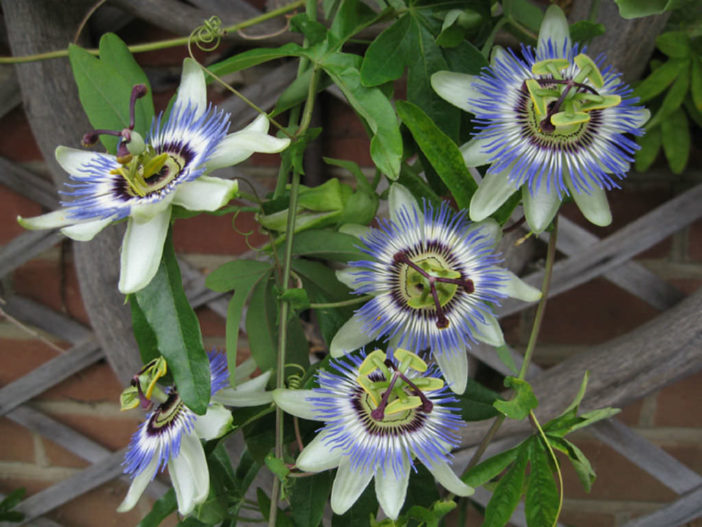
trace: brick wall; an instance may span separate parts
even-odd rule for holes
[[[545,367],[624,333],[657,316],[656,310],[601,278],[562,295],[550,301],[535,361]],[[618,525],[674,499],[674,493],[583,431],[576,441],[590,458],[599,477],[590,495],[584,493],[573,472],[565,468],[566,499],[563,521],[571,525],[589,527]],[[112,450],[125,447],[139,420],[134,412],[120,413],[118,403],[121,388],[104,360],[35,398],[31,405]],[[702,374],[696,374],[624,408],[620,419],[696,471],[702,472],[702,414],[698,408],[702,395]],[[31,495],[75,473],[88,464],[44,437],[34,434],[5,418],[0,418],[0,493],[24,486]],[[3,279],[3,290],[23,294],[86,324],[89,320],[81,301],[68,242],[47,251]],[[702,283],[702,222],[698,222],[638,256],[639,262],[686,293],[694,292]],[[175,245],[198,269],[211,270],[234,254],[248,249],[241,236],[232,231],[232,217],[201,217],[176,223]],[[702,180],[700,173],[674,178],[661,166],[648,175],[631,174],[623,189],[610,195],[615,224],[608,229],[591,229],[599,236],[607,235],[660,204],[679,191]],[[67,344],[3,318],[0,322],[0,386],[9,383],[56,356],[55,346],[66,348]],[[150,509],[146,499],[131,513],[119,516],[114,510],[127,490],[123,482],[113,481],[54,511],[50,516],[66,526],[133,525]],[[368,144],[362,127],[345,105],[325,94],[322,98],[326,131],[323,141],[324,155],[350,159],[369,165]],[[42,171],[42,165],[21,108],[6,115],[0,122],[5,133],[0,138],[0,156]],[[37,205],[0,185],[0,245],[22,233],[15,221],[17,215],[31,216],[42,212]],[[206,307],[198,310],[207,346],[224,346],[224,322]],[[525,345],[533,313],[529,310],[504,322],[509,343],[519,348]],[[255,156],[241,169],[260,181],[272,181],[277,170],[269,157]],[[237,229],[246,233],[255,225],[251,216],[241,214],[236,221]],[[565,214],[578,223],[584,224],[578,212],[568,206]],[[480,521],[474,510],[470,515],[472,525]],[[254,245],[263,239],[255,235],[250,240]]]

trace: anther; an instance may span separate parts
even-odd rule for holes
[[[397,373],[402,380],[409,386],[414,395],[418,396],[422,400],[422,405],[421,410],[426,413],[430,413],[433,408],[433,404],[419,388],[408,378],[401,372],[398,371]]]
[[[150,407],[152,403],[146,396],[143,391],[141,385],[140,378],[139,380],[139,375],[134,375],[130,383],[131,385],[136,387],[140,402],[141,407],[145,409]]]

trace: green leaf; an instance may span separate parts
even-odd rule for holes
[[[343,168],[349,171],[354,177],[356,181],[358,189],[369,192],[374,192],[373,188],[366,177],[361,170],[358,164],[352,161],[332,158],[328,157],[323,157],[323,161],[327,164]]]
[[[206,412],[210,397],[210,376],[209,361],[203,345],[199,322],[185,295],[170,232],[164,247],[162,260],[155,276],[145,288],[135,293],[136,300],[150,326],[156,336],[159,352],[163,355],[174,378],[180,396],[186,405],[198,415],[202,415]]]
[[[372,133],[370,152],[373,160],[379,170],[392,180],[396,180],[399,176],[402,153],[402,141],[398,123],[391,103],[379,88],[369,88],[362,85],[357,56],[343,53],[334,53],[325,58],[322,66],[327,73],[341,90],[357,114],[363,118]]]
[[[276,48],[256,48],[240,53],[215,64],[210,65],[208,69],[217,76],[221,76],[245,69],[273,60],[285,57],[299,57],[306,56],[308,52],[296,43],[288,43]]]
[[[409,102],[403,101],[397,101],[396,106],[403,123],[409,128],[415,140],[450,191],[460,208],[468,208],[471,197],[477,188],[477,185],[466,167],[459,149],[455,143],[439,129],[419,107]]]
[[[271,452],[265,457],[264,461],[269,470],[282,482],[284,482],[290,472],[290,470],[282,459],[275,457]]]
[[[443,52],[451,71],[476,75],[480,73],[483,68],[489,65],[488,61],[476,46],[469,42],[463,41],[458,47],[449,49],[444,49]]]
[[[639,172],[645,172],[654,162],[660,150],[662,142],[661,131],[660,125],[658,126],[647,130],[644,136],[638,137],[636,140],[641,148],[635,153],[635,169]]]
[[[270,508],[271,504],[270,499],[267,495],[264,490],[259,487],[256,490],[259,509],[267,523],[269,519],[270,515]],[[278,508],[275,525],[278,527],[295,527],[291,519],[283,512]]]
[[[26,493],[26,488],[17,488],[11,492],[0,501],[0,511],[5,512],[9,511],[17,506],[23,499]]]
[[[158,345],[156,335],[149,324],[135,297],[130,295],[129,300],[131,310],[132,322],[132,329],[139,349],[141,360],[145,364],[159,357]]]
[[[488,419],[497,416],[499,413],[492,404],[500,398],[499,394],[483,386],[478,382],[471,379],[467,384],[466,391],[462,394],[457,396],[460,409],[463,420],[468,421],[478,421]]]
[[[509,370],[515,374],[518,374],[518,369],[514,361],[512,350],[508,345],[504,344],[504,345],[497,347],[496,351],[500,360]]]
[[[674,0],[614,0],[618,7],[620,15],[626,19],[636,18],[653,15],[660,14],[673,8]]]
[[[236,386],[235,379],[240,322],[244,306],[254,287],[272,271],[271,263],[260,262],[251,260],[237,260],[223,265],[209,274],[206,278],[206,286],[214,291],[223,292],[234,290],[234,294],[229,301],[226,322],[226,345],[230,386]]]
[[[485,519],[482,527],[501,527],[506,525],[519,502],[522,492],[529,451],[528,444],[530,443],[525,441],[519,449],[518,455],[514,464],[500,480],[495,489],[492,497],[485,510]]]
[[[382,32],[371,44],[366,51],[360,71],[363,85],[369,87],[377,86],[400,78],[404,71],[410,50],[408,37],[413,23],[411,16],[403,16]]]
[[[290,21],[291,30],[301,33],[307,38],[310,46],[316,45],[324,40],[327,36],[327,28],[322,24],[310,19],[305,13],[301,13],[293,16]]]
[[[370,23],[377,19],[378,15],[366,4],[358,0],[343,0],[333,21],[329,31],[340,43],[344,42]],[[386,10],[384,14],[390,13],[390,10]]]
[[[298,527],[316,527],[321,523],[327,501],[331,490],[332,480],[330,471],[326,471],[309,477],[299,478],[295,478],[294,483],[289,493],[289,499],[292,512],[292,517],[294,524]]]
[[[671,31],[659,35],[656,39],[656,47],[664,54],[672,58],[687,58],[690,54],[690,42],[687,33],[683,31]]]
[[[162,522],[165,519],[177,510],[177,503],[174,489],[170,488],[163,496],[154,502],[151,510],[139,523],[137,527],[158,527]]]
[[[298,256],[345,262],[364,259],[368,257],[358,248],[361,242],[354,236],[330,230],[313,230],[300,233],[295,236],[293,243],[293,255]]]
[[[525,499],[525,514],[528,527],[554,527],[557,518],[559,505],[559,492],[551,470],[550,455],[541,441],[533,441],[531,445],[530,470],[527,481],[527,487]]]
[[[571,38],[574,42],[587,43],[596,37],[605,34],[605,27],[602,23],[597,23],[587,20],[581,20],[570,26],[570,34]]]
[[[442,519],[453,510],[456,508],[456,503],[451,500],[446,501],[440,500],[433,503],[430,508],[423,507],[416,505],[412,506],[407,512],[407,517],[419,521],[421,525],[426,525],[426,527],[438,527]],[[393,527],[396,525],[394,522]]]
[[[690,61],[686,60],[675,81],[664,97],[663,102],[659,110],[647,125],[648,129],[654,127],[660,122],[666,119],[681,106],[688,92],[690,80]]]
[[[702,61],[699,56],[692,56],[692,62],[690,88],[693,104],[698,111],[702,111]]]
[[[472,487],[476,488],[484,485],[496,477],[512,463],[516,459],[520,452],[520,448],[516,447],[491,457],[468,470],[461,478],[463,482]]]
[[[587,493],[589,493],[596,478],[596,475],[589,461],[582,451],[575,445],[571,442],[563,438],[549,436],[547,436],[552,447],[562,452],[568,456],[574,469]]]
[[[691,140],[689,127],[686,115],[682,109],[678,109],[671,115],[662,121],[661,126],[662,140],[662,144],[664,152],[671,170],[674,174],[678,174],[682,173],[686,166],[690,152]]]
[[[534,4],[527,0],[503,0],[502,4],[506,16],[510,19],[517,22],[534,33],[538,33],[543,17],[543,12]]]
[[[661,93],[675,80],[682,68],[686,66],[686,60],[671,59],[655,70],[634,89],[634,95],[639,97],[639,103],[644,103],[653,98]]]
[[[416,166],[422,166],[418,163],[413,167],[409,167],[407,164],[403,163],[400,177],[397,181],[407,188],[418,201],[423,198],[435,206],[441,205],[442,200],[427,183],[426,181],[419,176]]]
[[[505,386],[514,390],[515,394],[514,398],[508,401],[495,401],[492,405],[509,418],[519,420],[526,418],[529,414],[529,412],[538,406],[538,401],[534,395],[531,386],[527,381],[512,377],[506,377],[504,381]]]

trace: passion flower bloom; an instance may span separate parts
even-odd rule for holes
[[[373,478],[378,502],[387,516],[396,519],[404,503],[411,470],[416,460],[424,464],[442,486],[459,496],[470,496],[474,490],[459,479],[449,466],[451,450],[458,444],[457,430],[462,424],[458,408],[450,404],[456,401],[445,387],[434,368],[429,368],[417,355],[398,348],[392,360],[388,360],[384,352],[377,350],[365,357],[363,353],[330,362],[330,371],[320,371],[317,376],[319,387],[311,390],[294,390],[278,389],[273,392],[274,402],[286,412],[299,417],[325,423],[318,435],[302,450],[296,461],[296,467],[302,471],[315,472],[338,468],[331,492],[331,508],[337,514],[343,514],[353,505]]]
[[[588,220],[597,225],[607,225],[612,221],[605,191],[619,186],[617,182],[626,176],[638,147],[631,136],[643,135],[642,126],[650,116],[648,110],[635,104],[638,100],[631,97],[631,90],[610,66],[603,67],[603,58],[593,60],[585,54],[586,48],[571,44],[567,20],[559,7],[550,6],[541,26],[536,50],[522,46],[522,56],[496,48],[490,65],[478,76],[448,72],[438,72],[432,76],[432,86],[440,96],[456,106],[475,115],[476,133],[473,139],[461,147],[467,166],[490,165],[470,204],[470,218],[479,222],[493,213],[516,191],[521,188],[527,223],[535,233],[543,231],[551,222],[564,198],[570,195]]]
[[[494,221],[474,224],[467,220],[465,211],[454,213],[446,203],[436,208],[425,202],[421,209],[408,190],[394,183],[390,190],[390,220],[380,221],[379,229],[367,229],[361,237],[363,244],[360,248],[370,257],[366,260],[350,262],[348,269],[337,273],[338,278],[359,294],[373,295],[335,335],[330,346],[331,355],[337,357],[360,348],[375,339],[383,338],[390,341],[390,348],[403,347],[416,353],[429,349],[451,389],[457,393],[465,392],[468,375],[467,349],[477,340],[496,346],[504,345],[504,337],[493,311],[494,306],[507,296],[533,302],[540,298],[540,291],[526,284],[508,270],[498,267],[501,258],[493,252],[502,232]]]
[[[207,104],[205,78],[201,69],[192,59],[185,59],[180,86],[168,119],[156,116],[146,141],[133,131],[135,100],[147,92],[142,84],[133,89],[130,107],[131,126],[121,131],[96,130],[84,136],[84,144],[94,144],[102,133],[121,137],[117,156],[108,154],[59,146],[55,153],[57,161],[70,176],[70,183],[64,194],[73,200],[63,203],[65,208],[34,218],[18,218],[20,224],[29,229],[60,228],[65,235],[75,240],[88,241],[112,222],[127,219],[127,228],[122,245],[119,290],[125,294],[136,292],[148,284],[158,269],[171,217],[171,206],[176,205],[195,211],[215,211],[234,197],[238,189],[237,182],[208,176],[207,172],[244,161],[254,152],[278,153],[288,146],[290,140],[272,137],[267,134],[269,123],[264,114],[242,130],[228,135],[229,115]]]
[[[132,438],[124,462],[125,470],[133,479],[126,496],[118,508],[118,512],[125,512],[132,509],[156,474],[167,466],[176,495],[179,513],[186,516],[209,495],[209,472],[201,439],[210,440],[221,436],[229,430],[232,420],[231,412],[225,408],[223,404],[240,407],[264,405],[272,402],[272,392],[264,392],[271,371],[250,380],[245,380],[245,375],[253,370],[246,368],[236,369],[237,388],[229,388],[228,373],[225,355],[211,351],[209,355],[211,378],[211,402],[205,414],[201,416],[194,413],[184,404],[175,387],[171,387],[164,392],[150,386],[146,394],[158,401]]]

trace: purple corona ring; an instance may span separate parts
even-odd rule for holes
[[[361,352],[330,363],[329,369],[318,374],[319,388],[308,390],[277,390],[273,392],[274,401],[286,412],[302,418],[325,422],[320,432],[302,451],[296,461],[296,467],[302,471],[316,472],[337,468],[331,495],[331,508],[337,514],[343,514],[353,505],[373,478],[378,502],[387,516],[396,520],[403,505],[412,467],[417,460],[427,467],[440,484],[458,496],[469,496],[474,490],[462,482],[450,468],[450,452],[458,443],[457,432],[462,423],[454,396],[446,389],[435,368],[429,368],[417,355],[399,348],[389,360],[384,352],[377,350],[367,355]]]
[[[521,188],[527,222],[534,232],[541,232],[550,224],[565,196],[570,195],[588,220],[597,225],[607,225],[612,221],[605,191],[619,186],[618,181],[625,177],[638,147],[633,138],[643,134],[642,125],[651,117],[647,109],[637,105],[629,87],[619,79],[619,75],[599,57],[594,60],[587,56],[585,47],[572,44],[566,19],[559,7],[551,6],[547,11],[541,26],[536,49],[523,46],[521,56],[495,47],[490,65],[478,76],[442,71],[432,75],[432,86],[441,97],[474,115],[476,133],[473,139],[461,147],[466,164],[471,167],[489,165],[486,174],[470,204],[470,218],[480,222],[498,209],[514,192]]]

